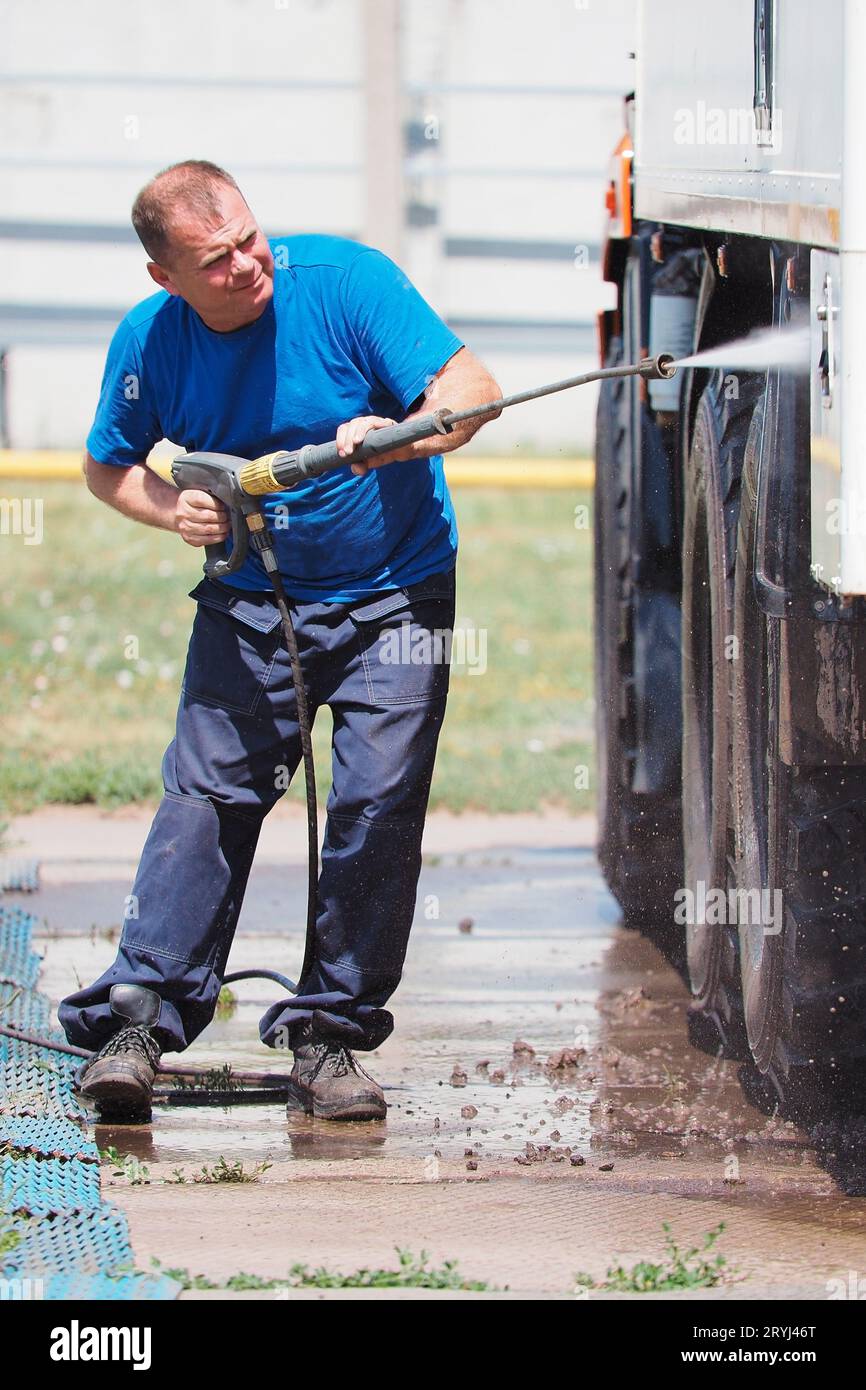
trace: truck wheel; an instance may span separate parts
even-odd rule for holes
[[[856,1097],[862,1102],[866,1027],[866,768],[787,766],[778,754],[778,684],[780,620],[765,616],[755,600],[753,560],[757,482],[757,449],[764,408],[756,409],[743,476],[733,623],[742,658],[734,664],[733,733],[736,881],[740,890],[764,890],[762,913],[741,914],[739,938],[745,1023],[752,1058],[790,1113],[807,1120],[821,1117],[833,1097],[850,1109]]]
[[[730,378],[720,371],[712,375],[698,402],[684,493],[682,620],[682,783],[685,892],[678,916],[686,922],[687,963],[693,1001],[688,1022],[693,1043],[731,1058],[747,1056],[739,979],[737,929],[728,912],[729,856],[730,852],[731,698],[734,567],[742,467],[748,431],[760,385],[755,377],[740,376],[736,398],[728,399]]]
[[[632,612],[634,589],[631,579],[630,500],[632,495],[633,419],[632,404],[625,378],[602,383],[597,415],[594,521],[594,667],[598,797],[599,859],[607,884],[621,906],[625,926],[644,929],[666,945],[663,935],[669,928],[674,889],[681,876],[679,808],[671,799],[632,791],[636,726],[633,667],[634,655]],[[607,365],[616,365],[623,360],[622,340],[613,339]]]

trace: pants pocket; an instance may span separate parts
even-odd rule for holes
[[[242,714],[254,714],[269,681],[281,644],[280,617],[272,596],[266,593],[233,591],[220,583],[205,578],[190,594],[199,603],[189,646],[182,688],[186,698]]]
[[[455,578],[453,571],[382,595],[353,607],[349,614],[357,632],[368,697],[375,705],[402,705],[435,701],[444,698],[448,691],[455,604]]]

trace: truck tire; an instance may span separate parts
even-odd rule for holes
[[[734,574],[741,477],[749,426],[763,380],[746,374],[735,379],[714,371],[698,401],[684,489],[682,622],[682,780],[685,895],[678,918],[685,921],[688,971],[693,1000],[689,1015],[690,1040],[704,1049],[738,1060],[747,1056],[740,987],[737,926],[728,919],[727,890],[732,878],[731,756],[731,701]]]
[[[632,791],[636,731],[633,621],[634,587],[631,577],[630,507],[632,494],[633,412],[626,379],[613,379],[601,384],[597,416],[594,522],[594,667],[599,841],[598,854],[605,880],[621,907],[625,925],[646,930],[659,940],[669,928],[675,887],[681,878],[679,807],[674,798]],[[607,366],[623,361],[622,340],[612,340]]]
[[[742,658],[733,667],[733,763],[736,881],[739,888],[781,893],[781,900],[768,896],[762,922],[740,921],[739,936],[744,1020],[753,1061],[789,1114],[806,1121],[820,1120],[840,1102],[846,1110],[862,1106],[866,1035],[866,770],[862,767],[785,765],[779,755],[778,685],[780,620],[766,616],[756,602],[753,580],[758,451],[764,407],[761,401],[755,412],[743,474],[734,605],[734,628]]]

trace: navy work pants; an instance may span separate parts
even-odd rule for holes
[[[445,710],[454,609],[454,571],[350,604],[290,601],[311,712],[327,704],[333,715],[333,783],[327,806],[312,962],[295,995],[280,999],[262,1017],[259,1034],[268,1046],[292,1046],[303,1024],[311,1019],[316,1032],[365,1051],[377,1047],[393,1029],[393,1017],[384,1007],[400,980],[415,905],[423,828],[438,738]],[[278,612],[272,594],[243,592],[205,578],[193,591],[198,607],[190,642],[176,732],[163,760],[164,795],[143,850],[115,961],[95,983],[67,997],[59,1007],[59,1018],[71,1042],[96,1050],[118,1026],[107,1001],[114,982],[137,983],[154,989],[163,1000],[157,1028],[164,1050],[183,1050],[213,1017],[263,818],[280,797],[301,758],[295,694]]]

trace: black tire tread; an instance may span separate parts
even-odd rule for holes
[[[734,581],[737,558],[737,534],[741,495],[741,483],[746,446],[754,412],[763,389],[763,378],[749,373],[738,376],[736,394],[729,391],[730,376],[721,370],[712,373],[701,396],[695,431],[712,429],[715,439],[724,536],[726,631],[733,632]],[[726,1058],[742,1059],[748,1056],[740,982],[738,929],[729,925],[722,933],[715,986],[709,997],[692,1005],[689,1019],[690,1037],[695,1044],[708,1051],[717,1051]],[[732,876],[733,829],[729,822],[727,834],[728,852],[728,883]],[[731,802],[732,757],[731,752],[732,723],[728,720],[729,806]],[[727,696],[732,699],[732,681]]]

